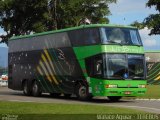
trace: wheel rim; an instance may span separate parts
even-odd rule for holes
[[[36,83],[34,83],[33,88],[33,92],[36,92],[38,89],[38,87]]]
[[[86,92],[86,87],[85,86],[81,86],[79,90],[79,96],[81,97],[85,97],[87,93]]]
[[[27,84],[24,84],[24,92],[26,95],[28,91],[27,88]]]

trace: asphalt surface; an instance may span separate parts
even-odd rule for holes
[[[94,98],[93,100],[89,101],[86,102],[77,100],[76,97],[66,98],[62,96],[58,97],[59,98],[54,98],[50,96],[48,95],[50,94],[44,94],[40,97],[38,97],[24,96],[22,91],[17,91],[11,90],[6,87],[0,87],[0,100],[3,101],[9,101],[26,102],[31,102],[48,103],[57,103],[74,104],[90,104],[106,106],[112,106],[125,108],[129,108],[137,110],[140,110],[152,113],[156,113],[160,114],[160,102],[159,98],[157,101],[156,99],[152,100],[129,100],[123,99],[118,102],[115,103],[111,102],[105,98]]]

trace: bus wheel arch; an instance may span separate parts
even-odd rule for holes
[[[92,98],[92,96],[89,92],[89,88],[87,83],[82,81],[80,81],[76,83],[75,88],[75,93],[79,100],[84,100],[82,101],[88,100]]]

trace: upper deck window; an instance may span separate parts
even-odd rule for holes
[[[68,32],[69,37],[73,46],[81,46],[90,45],[99,44],[100,42],[99,32],[99,28],[88,28],[86,29],[76,30]]]
[[[111,28],[105,27],[107,28],[101,28],[100,30],[102,42],[104,44],[115,44],[130,45],[140,45],[141,47],[142,43],[137,29],[121,28]]]

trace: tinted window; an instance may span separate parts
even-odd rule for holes
[[[137,29],[121,28],[101,28],[100,32],[101,34],[102,43],[105,44],[115,44],[119,43],[117,44],[132,45],[142,45],[142,43]]]
[[[107,68],[108,72],[107,70],[107,76],[110,78],[114,78],[112,77],[117,78],[129,77],[127,75],[128,72],[127,71],[127,66],[126,62],[127,64],[126,56],[122,54],[109,54],[111,55],[107,55],[105,56],[109,59],[105,59],[108,61],[106,61],[108,65],[107,64]]]
[[[89,76],[102,77],[103,73],[103,62],[102,55],[98,55],[87,59],[86,61],[86,65],[87,71]]]
[[[28,51],[37,50],[45,49],[56,48],[60,48],[67,47],[71,46],[70,39],[69,41],[68,34],[65,32],[63,33],[50,34],[46,35],[33,37],[28,38],[24,38],[17,40],[13,40],[9,41],[9,52]]]
[[[70,39],[73,46],[76,46],[89,45],[100,43],[99,34],[99,29],[97,28],[90,28],[86,29],[76,30],[68,32],[69,36]]]
[[[140,55],[128,55],[128,61],[129,71],[129,75],[132,79],[133,76],[133,79],[137,79],[135,78],[139,79],[139,77],[143,77],[144,75],[144,56]]]

